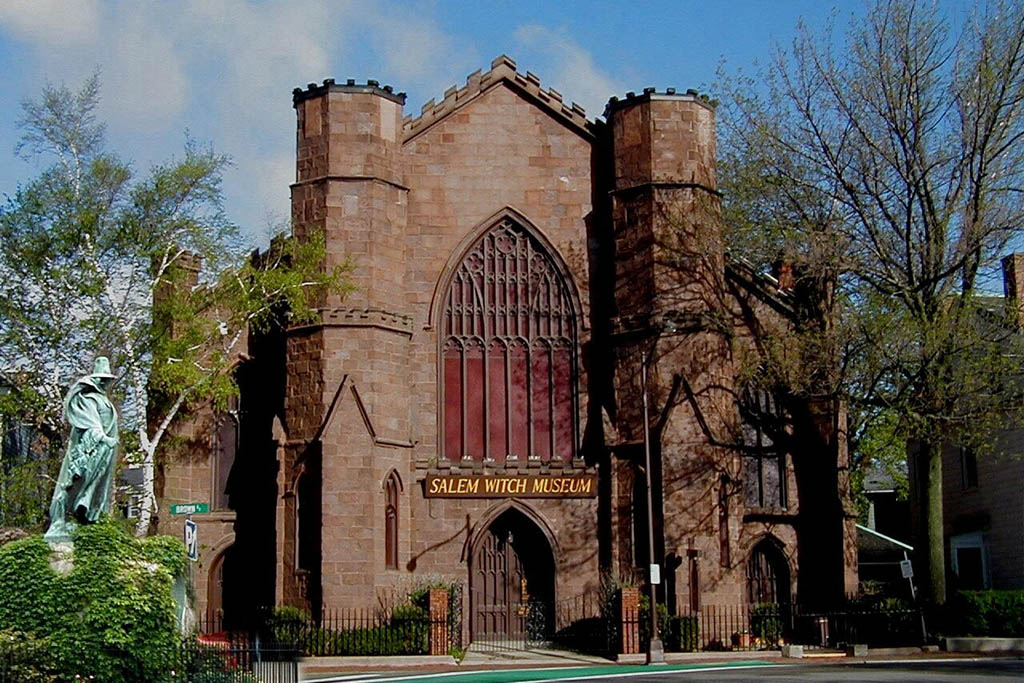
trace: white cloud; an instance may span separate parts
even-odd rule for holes
[[[22,60],[33,79],[76,85],[98,68],[104,87],[100,115],[113,126],[147,127],[165,125],[180,115],[189,102],[189,86],[181,55],[161,14],[163,5],[145,3],[62,2],[58,0],[17,1],[0,5],[0,13],[5,31],[22,42],[29,50]]]
[[[544,67],[535,69],[548,85],[553,85],[567,101],[575,101],[586,109],[588,118],[600,117],[610,96],[621,94],[622,86],[614,77],[597,67],[591,54],[568,36],[564,31],[559,31],[540,25],[531,24],[520,26],[515,32],[515,38],[523,47],[549,58]]]
[[[446,88],[457,83],[461,70],[475,70],[478,61],[475,51],[442,30],[434,18],[408,12],[397,22],[394,11],[373,2],[362,2],[353,9],[352,18],[364,26],[375,36],[374,49],[382,61],[383,72],[393,75],[397,84],[415,85],[418,91],[440,94]]]
[[[98,0],[82,0],[78,2],[68,2],[64,0],[5,0],[0,5],[0,24],[22,36],[34,41],[48,41],[65,45],[74,45],[91,43],[98,38],[100,30],[100,6]]]
[[[357,76],[391,80],[400,89],[411,88],[434,97],[481,64],[474,53],[443,30],[434,17],[435,5],[384,5],[367,0],[183,0],[179,2],[139,2],[132,0],[0,0],[0,40],[7,40],[19,60],[21,94],[34,97],[44,80],[76,87],[98,67],[103,87],[99,116],[107,122],[111,146],[142,169],[180,152],[183,132],[188,128],[200,142],[212,141],[214,148],[231,156],[235,165],[224,174],[228,215],[255,234],[260,232],[268,215],[288,217],[288,185],[294,178],[294,114],[290,99],[291,89],[328,77],[348,77],[335,69],[376,61],[372,72]]]

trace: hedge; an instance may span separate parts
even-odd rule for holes
[[[946,612],[946,630],[949,635],[960,635],[1006,637],[1024,637],[1024,590],[989,590],[987,591],[961,591],[955,594],[948,604]]]
[[[76,675],[109,683],[160,682],[167,678],[176,661],[181,640],[177,630],[172,590],[175,579],[185,573],[188,563],[181,540],[166,535],[138,540],[112,520],[79,527],[74,533],[73,569],[61,574],[50,566],[53,553],[41,536],[32,536],[0,546],[0,628],[45,641],[45,648],[52,661],[57,681],[74,681]]]

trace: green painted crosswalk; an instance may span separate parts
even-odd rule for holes
[[[725,663],[652,666],[642,665],[602,665],[598,666],[459,671],[450,671],[426,674],[378,675],[355,674],[318,678],[309,683],[343,683],[354,681],[369,683],[451,683],[462,682],[483,683],[530,683],[536,681],[573,681],[596,680],[615,677],[670,674],[691,671],[696,672],[771,667],[779,665],[764,661],[744,661]]]

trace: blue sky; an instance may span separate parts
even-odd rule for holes
[[[418,113],[422,104],[477,69],[487,69],[494,56],[507,54],[565,97],[584,106],[589,117],[599,116],[608,97],[649,86],[713,91],[717,67],[754,72],[756,61],[770,58],[775,43],[789,44],[799,20],[818,28],[836,11],[838,27],[863,10],[863,2],[723,0],[632,2],[532,0],[371,2],[367,0],[186,0],[172,1],[90,0],[3,0],[0,4],[0,193],[9,194],[39,168],[14,156],[21,100],[37,96],[45,81],[76,87],[97,68],[102,80],[101,117],[107,122],[109,146],[141,171],[180,152],[186,133],[230,156],[235,163],[223,180],[229,216],[260,242],[272,224],[288,216],[288,185],[294,177],[294,112],[291,105],[291,89],[328,78],[375,79],[408,93],[406,113]],[[965,0],[945,0],[954,16],[970,4]]]

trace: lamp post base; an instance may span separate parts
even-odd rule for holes
[[[662,642],[659,638],[653,638],[650,642],[648,652],[647,650],[646,663],[649,664],[665,664],[664,650]]]

